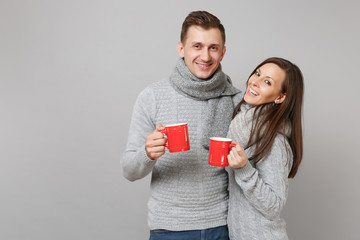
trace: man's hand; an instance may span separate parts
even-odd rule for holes
[[[162,133],[158,131],[161,130],[166,129],[160,124],[159,124],[154,131],[147,136],[145,144],[145,149],[148,157],[151,159],[155,160],[162,156],[165,152],[165,145],[167,140]]]

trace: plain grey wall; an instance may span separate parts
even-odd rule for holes
[[[147,239],[146,205],[149,192],[149,177],[132,183],[123,178],[119,161],[125,146],[132,108],[138,93],[148,84],[165,78],[171,73],[178,58],[176,48],[182,22],[189,12],[195,10],[207,10],[218,16],[225,26],[227,35],[227,52],[222,63],[224,71],[231,76],[235,85],[242,89],[249,74],[258,63],[270,56],[281,56],[294,62],[303,70],[306,89],[304,107],[304,156],[303,163],[296,178],[290,181],[290,194],[283,215],[287,222],[290,239],[296,240],[311,239],[359,239],[360,194],[358,185],[360,181],[359,140],[359,95],[360,83],[358,71],[360,51],[359,16],[360,3],[356,1],[163,1],[68,0],[64,1],[26,0],[20,1],[0,0],[0,218],[0,239],[13,240],[88,239]]]

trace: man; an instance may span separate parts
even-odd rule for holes
[[[123,175],[130,181],[141,179],[152,171],[151,188],[151,193],[148,205],[148,222],[150,229],[150,239],[206,239],[200,237],[206,235],[208,239],[228,239],[228,232],[226,224],[228,195],[227,188],[228,178],[224,168],[209,166],[208,161],[209,137],[225,137],[230,123],[234,105],[240,101],[240,91],[233,87],[230,78],[222,72],[220,63],[226,51],[225,42],[225,29],[217,17],[205,11],[196,11],[189,14],[182,25],[181,40],[177,45],[178,52],[181,57],[169,79],[152,84],[142,91],[138,97],[133,112],[126,151],[122,158]],[[187,122],[191,150],[178,153],[171,153],[165,150],[166,139],[160,131],[164,125]]]

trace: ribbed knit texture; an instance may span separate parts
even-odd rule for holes
[[[270,152],[266,157],[258,162],[255,167],[253,162],[248,162],[243,168],[235,169],[228,167],[226,169],[229,173],[229,191],[230,195],[229,202],[228,217],[229,235],[231,240],[287,240],[286,225],[280,214],[286,202],[288,191],[288,175],[292,165],[292,155],[290,146],[285,136],[279,133],[275,139]],[[227,137],[239,142],[246,142],[249,136],[241,136],[244,134],[249,134],[249,125],[245,119],[243,114],[238,114],[233,120],[229,128],[229,132]],[[254,145],[245,150],[249,158],[254,150]]]
[[[152,171],[151,186],[151,192],[148,204],[148,224],[151,229],[164,229],[176,231],[203,229],[226,225],[228,194],[227,190],[228,182],[228,177],[225,169],[208,165],[208,151],[201,145],[202,132],[204,121],[203,116],[208,110],[207,100],[202,101],[189,98],[181,94],[172,87],[168,80],[152,84],[141,92],[135,105],[130,127],[127,148],[122,158],[123,176],[132,181],[142,178]],[[156,160],[152,160],[147,157],[144,144],[147,135],[154,130],[157,124],[167,125],[181,122],[188,122],[188,128],[190,144],[190,151],[175,153],[166,152],[163,156]],[[237,95],[233,99],[235,103],[239,102],[241,96]],[[232,111],[232,108],[227,110]]]

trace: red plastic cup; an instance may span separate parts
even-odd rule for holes
[[[180,124],[167,125],[164,130],[160,130],[160,132],[164,133],[167,137],[167,142],[165,146],[169,149],[169,152],[179,152],[186,151],[190,150],[189,139],[188,132],[187,123],[178,123]]]
[[[208,163],[213,166],[221,167],[225,167],[229,165],[228,163],[228,159],[227,157],[229,153],[231,148],[236,146],[236,144],[231,144],[232,140],[228,138],[215,137],[211,137],[213,138],[210,138],[210,143],[209,156]]]

